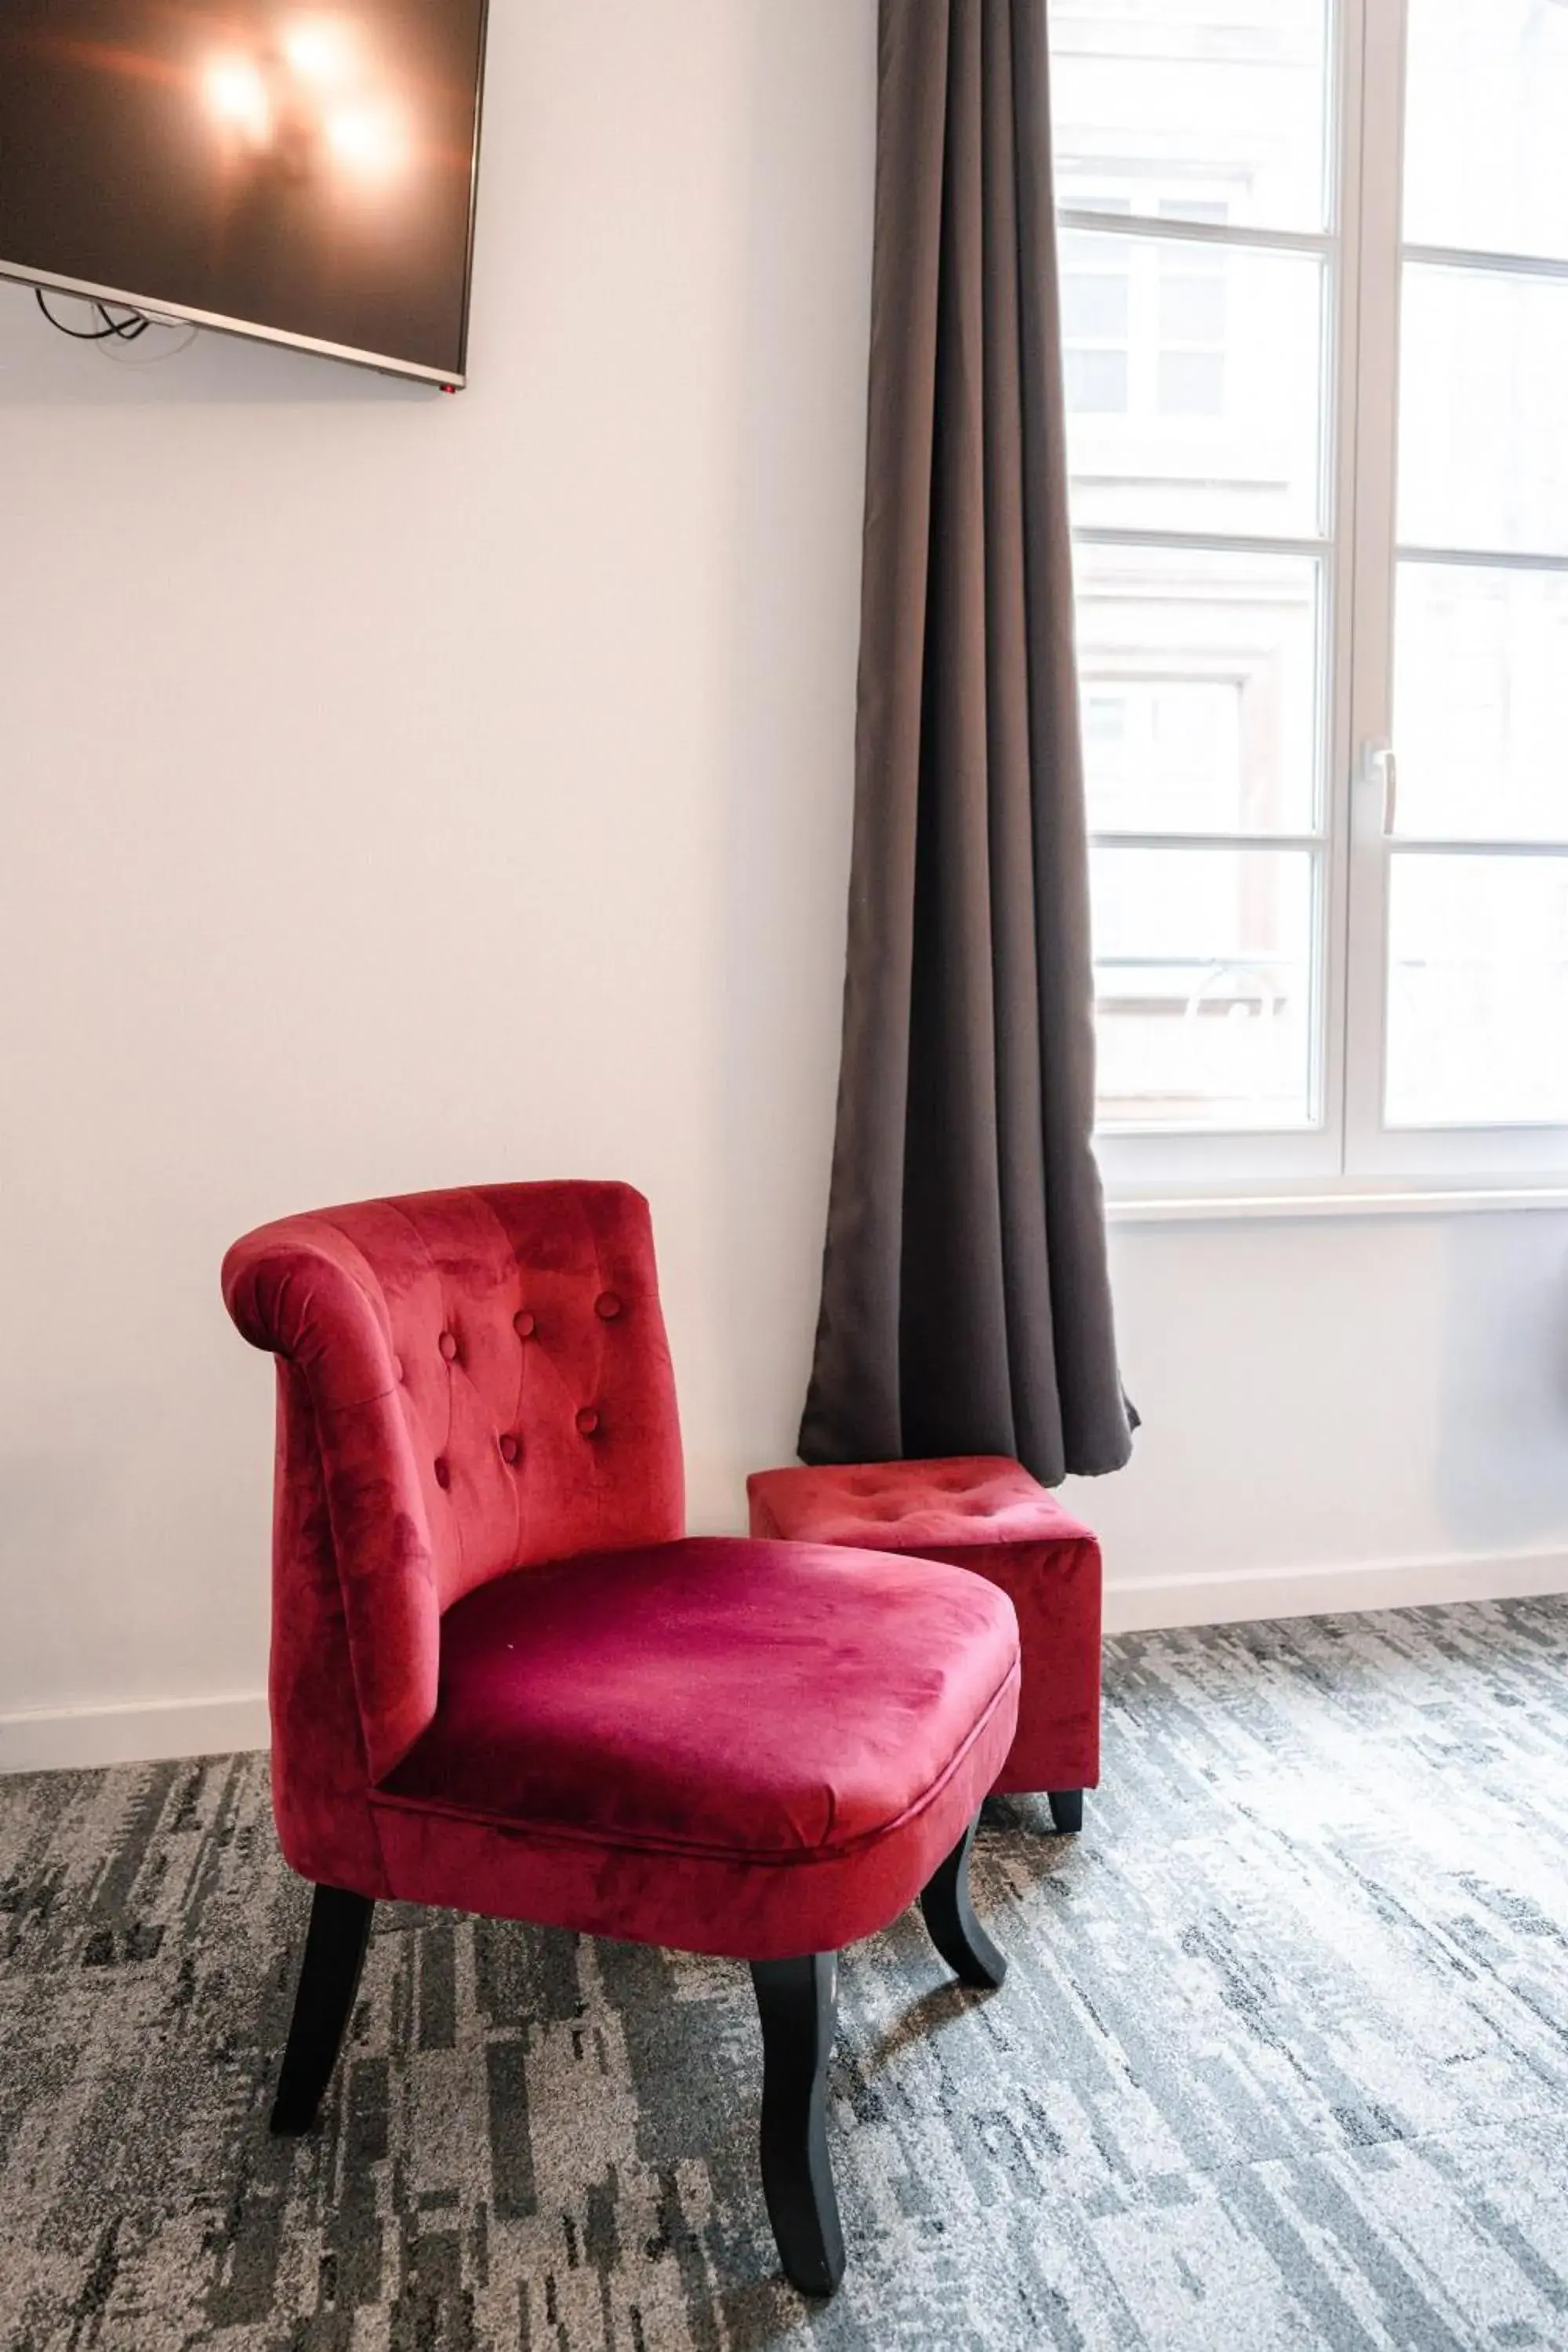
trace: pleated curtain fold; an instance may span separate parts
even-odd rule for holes
[[[1086,824],[1075,665],[1043,0],[882,0],[879,26],[878,157],[855,822],[841,1072],[819,1329],[799,1450],[813,1464],[983,1452],[1015,1454],[1043,1481],[1118,1468],[1129,1456],[1131,1423],[1117,1368],[1100,1182],[1091,1147],[1094,1072]]]

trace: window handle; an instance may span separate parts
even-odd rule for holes
[[[1375,790],[1379,797],[1378,830],[1384,839],[1393,838],[1396,827],[1398,777],[1396,754],[1392,745],[1385,740],[1371,740],[1362,746],[1361,777],[1363,787],[1368,793]]]

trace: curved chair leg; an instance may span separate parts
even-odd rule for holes
[[[962,1839],[939,1867],[921,1895],[921,1907],[934,1945],[964,1984],[996,1988],[1005,1979],[1007,1960],[991,1941],[975,1917],[969,1893],[968,1865],[979,1816],[970,1822]]]
[[[315,1889],[291,2021],[269,2126],[274,2135],[296,2135],[310,2130],[334,2066],[353,2010],[375,1907],[372,1899],[321,1884]]]
[[[1059,1834],[1081,1832],[1083,1823],[1084,1790],[1054,1790],[1047,1793],[1055,1829]]]
[[[837,1954],[751,1963],[764,2048],[760,2167],[767,2209],[785,2276],[806,2294],[827,2295],[838,2285],[845,2268],[845,2251],[826,2138],[826,2072],[837,2024]]]

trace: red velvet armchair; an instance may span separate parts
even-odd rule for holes
[[[938,1949],[966,1982],[999,1984],[1005,1965],[973,1916],[965,1876],[975,1817],[1014,1738],[1018,1686],[1017,1626],[1006,1598],[977,1577],[876,1553],[778,1541],[685,1538],[679,1432],[645,1202],[623,1185],[556,1183],[479,1189],[363,1203],[280,1221],[238,1241],[224,1262],[224,1297],[243,1336],[279,1358],[271,1698],[274,1809],[284,1855],[316,1889],[271,2127],[303,2131],[314,2121],[351,2013],[376,1898],[396,1897],[750,1961],[763,2031],[762,2179],[784,2270],[805,2291],[831,2292],[844,2263],[824,2126],[838,1948],[885,1926],[918,1895]]]

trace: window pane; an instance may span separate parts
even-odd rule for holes
[[[1221,215],[1250,225],[1311,230],[1324,226],[1327,8],[1324,0],[1253,0],[1253,5],[1219,6],[1206,0],[1053,0],[1049,13],[1058,199],[1063,205],[1089,207],[1113,201],[1140,212],[1203,219]]]
[[[1125,353],[1069,347],[1064,352],[1064,381],[1066,403],[1069,414],[1114,415],[1124,413],[1128,404],[1128,366]]]
[[[1130,289],[1126,404],[1112,421],[1079,412],[1068,420],[1074,518],[1078,525],[1314,536],[1321,522],[1321,264],[1313,257],[1220,247],[1185,247],[1110,231],[1074,236],[1075,257],[1089,244],[1103,248],[1099,275],[1122,277]],[[1173,298],[1202,302],[1204,322],[1216,331],[1213,351],[1172,351],[1169,344],[1208,341],[1206,333],[1174,333],[1161,308]],[[1177,290],[1185,278],[1202,281],[1185,299]]]
[[[1226,290],[1222,257],[1220,269],[1205,276],[1167,268],[1161,286],[1159,323],[1162,339],[1167,345],[1224,348],[1226,333]]]
[[[1411,242],[1568,257],[1568,138],[1564,134],[1564,92],[1568,90],[1568,8],[1542,0],[1410,0],[1405,172],[1405,235]]]
[[[1062,332],[1068,342],[1081,340],[1126,343],[1129,328],[1129,289],[1125,279],[1113,275],[1064,273],[1062,283]]]
[[[1393,1125],[1568,1122],[1568,857],[1394,854],[1392,863],[1386,1116]]]
[[[1224,413],[1225,379],[1222,357],[1214,354],[1163,353],[1159,361],[1158,405],[1163,415],[1217,416]]]
[[[1398,830],[1415,835],[1568,840],[1568,574],[1405,562],[1399,567],[1396,610],[1394,738],[1399,758]]]
[[[1155,849],[1096,848],[1092,860],[1100,1126],[1275,1129],[1310,1124],[1311,1115],[1311,1024],[1315,891],[1312,853],[1173,847]]]
[[[1313,828],[1317,803],[1321,569],[1314,560],[1084,545],[1076,550],[1077,622],[1090,823],[1098,831],[1305,832]]]
[[[1487,551],[1568,552],[1568,283],[1407,264],[1405,281],[1400,415],[1399,536],[1407,544],[1474,548]]]

